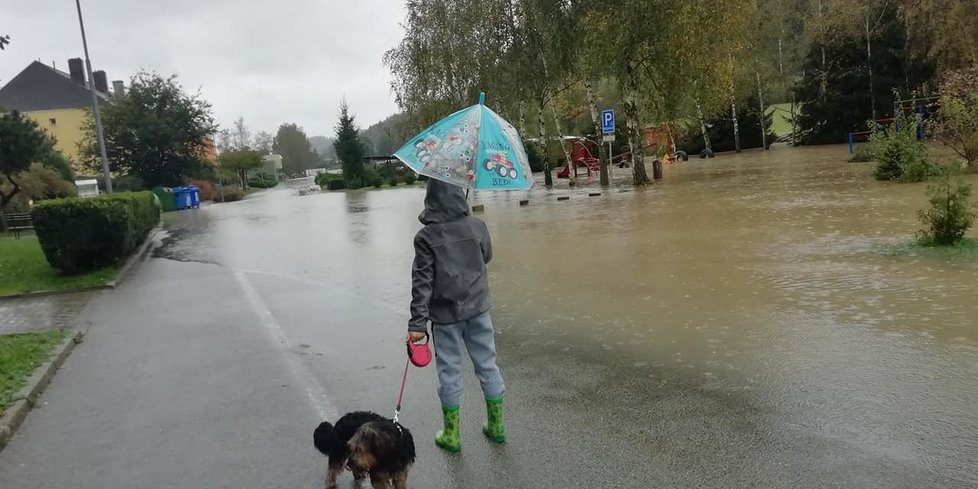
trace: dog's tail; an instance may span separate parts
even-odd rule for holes
[[[329,422],[323,422],[314,430],[314,447],[324,455],[328,455],[328,448],[332,445],[332,441],[334,436],[333,427]]]

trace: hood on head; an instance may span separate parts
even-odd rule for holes
[[[468,205],[463,188],[434,179],[429,179],[427,185],[427,191],[424,202],[425,209],[419,216],[419,220],[424,224],[430,224],[450,221],[462,218],[468,215]]]

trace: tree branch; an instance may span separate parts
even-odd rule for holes
[[[0,190],[0,208],[5,207],[21,190],[20,184],[13,180],[12,175],[6,175],[7,179],[13,186],[13,188],[9,194],[5,194]]]

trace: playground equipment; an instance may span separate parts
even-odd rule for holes
[[[597,173],[600,169],[600,159],[595,156],[599,153],[598,143],[592,140],[581,137],[566,136],[562,144],[570,144],[569,154],[574,165],[575,176],[578,167],[585,167],[589,178],[593,172]],[[558,178],[569,178],[571,169],[570,162],[557,171]]]
[[[875,121],[878,125],[895,124],[899,127],[900,119],[900,115],[908,111],[916,112],[917,136],[918,140],[923,141],[926,137],[924,121],[937,110],[939,97],[937,96],[929,96],[902,100],[898,100],[894,102],[894,117],[876,119]],[[869,130],[850,132],[847,135],[847,141],[849,153],[853,154],[855,150],[855,144],[860,137],[862,142],[873,132]]]

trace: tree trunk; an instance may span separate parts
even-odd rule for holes
[[[626,68],[626,81],[624,105],[629,139],[629,145],[632,158],[633,170],[633,183],[637,186],[644,186],[652,183],[645,168],[643,149],[643,143],[637,102],[638,82],[637,76],[638,63],[631,59]]]
[[[869,92],[871,107],[872,120],[876,120],[877,118],[874,93],[873,90],[874,87],[873,78],[872,53],[871,44],[870,17],[867,15],[865,22],[866,48],[867,56],[867,63],[869,82]]]
[[[781,35],[778,40],[779,71],[782,87],[783,90],[790,95],[790,105],[792,129],[790,139],[792,147],[796,145],[796,141],[795,136],[796,132],[795,117],[795,96],[793,90],[789,90],[784,72],[783,51],[783,46],[784,28],[782,23],[781,30]]]
[[[2,226],[4,233],[6,230],[6,222],[3,214],[3,210],[21,190],[19,183],[14,180],[9,174],[6,178],[12,186],[11,192],[7,193],[0,192],[0,222],[0,226]]]
[[[521,100],[518,105],[518,128],[521,139],[526,139],[525,103]]]
[[[733,125],[735,148],[735,152],[738,153],[742,152],[741,146],[739,128],[739,123],[737,113],[736,105],[735,88],[733,82],[731,82],[731,108]]]
[[[539,137],[539,143],[541,154],[544,164],[544,170],[545,184],[548,188],[553,186],[553,182],[549,160],[547,143],[546,138],[546,131],[544,111],[545,98],[540,101],[538,109]]]
[[[696,107],[698,120],[700,125],[706,150],[712,153],[712,148],[711,141],[709,137],[703,112],[700,104],[697,97],[694,100],[695,107]]]
[[[784,79],[784,72],[783,49],[783,28],[782,26],[781,35],[778,39],[778,51],[779,73],[782,79]]]
[[[755,73],[757,81],[757,89],[760,113],[760,128],[762,139],[762,145],[765,150],[769,149],[768,147],[765,123],[765,107],[763,99],[763,94],[761,84],[761,80],[759,72],[755,70]]]
[[[564,136],[557,111],[552,98],[551,103],[552,114],[554,119],[556,135],[557,135],[560,146],[563,152],[569,168],[568,177],[570,186],[576,186],[577,168],[576,162],[571,161],[571,155],[566,144],[564,144]]]
[[[597,136],[603,135],[602,126],[600,121],[591,79],[589,77],[585,79],[585,87],[593,125]],[[600,162],[600,185],[607,188],[610,184],[609,168],[612,155],[608,154],[605,158],[604,151],[604,146],[603,142],[599,141],[599,151],[598,155]]]
[[[793,90],[791,92],[791,99],[790,103],[791,117],[792,130],[791,135],[791,142],[792,146],[797,146],[798,143],[797,138],[797,126],[796,103],[796,96]]]
[[[821,61],[820,84],[820,94],[823,101],[824,101],[827,90],[827,72],[826,51],[822,40],[819,40],[821,52]],[[818,17],[820,24],[823,18],[823,0],[818,0]],[[824,28],[823,24],[822,28]]]

